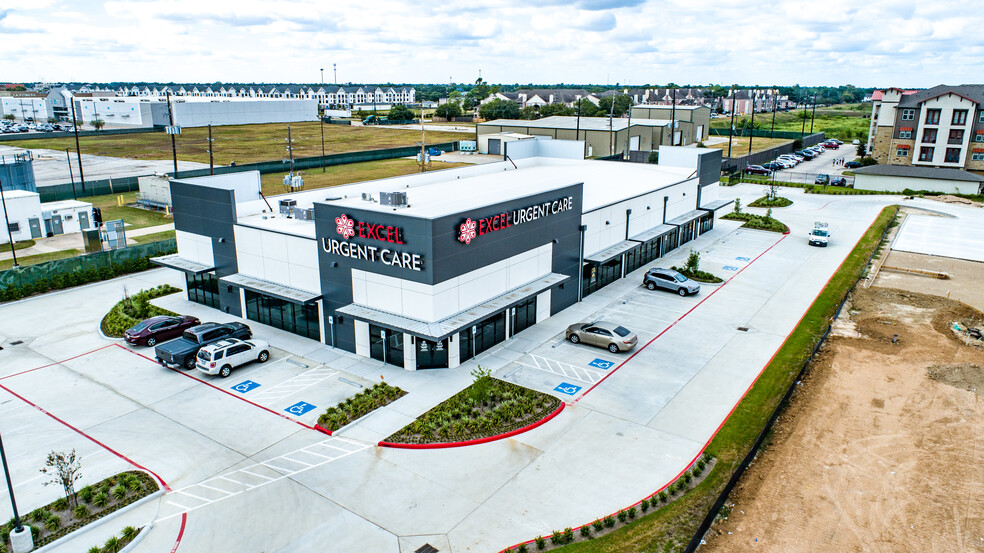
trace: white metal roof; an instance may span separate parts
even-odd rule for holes
[[[553,116],[534,120],[500,119],[478,124],[481,126],[497,126],[548,129],[571,130],[620,131],[629,126],[630,120],[626,118],[590,117],[562,116]],[[631,126],[665,127],[670,125],[670,120],[656,119],[631,118]]]

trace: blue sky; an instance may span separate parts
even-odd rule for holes
[[[542,0],[535,2],[508,0],[444,0],[440,2],[303,0],[111,0],[0,0],[0,81],[46,81],[318,82],[324,66],[326,83],[332,82],[332,63],[338,64],[338,82],[473,82],[479,74],[492,83],[676,83],[841,85],[921,87],[981,81],[980,69],[984,64],[984,14],[965,1],[850,0],[787,1],[709,0]]]

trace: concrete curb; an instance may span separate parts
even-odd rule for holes
[[[164,490],[160,488],[157,491],[142,498],[95,521],[37,549],[33,553],[45,553],[53,550],[57,547],[92,530],[116,518],[120,515],[164,494]],[[140,540],[139,536],[132,542],[128,546]],[[145,531],[142,531],[140,535],[144,535]],[[149,531],[150,524],[146,527]]]
[[[120,553],[127,553],[136,547],[136,546],[149,532],[153,528],[153,523],[151,522],[141,529],[137,537],[121,550]]]
[[[412,449],[416,450],[429,449],[438,449],[462,447],[481,444],[499,440],[517,435],[539,427],[557,416],[567,405],[562,401],[557,409],[542,419],[524,427],[512,431],[497,435],[483,438],[458,442],[452,442],[425,444],[408,444],[380,441],[377,446],[398,449]]]

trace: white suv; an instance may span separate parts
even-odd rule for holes
[[[267,342],[255,339],[245,340],[234,339],[230,338],[221,340],[212,344],[202,347],[198,354],[196,366],[201,371],[210,375],[219,375],[224,378],[231,374],[232,369],[255,360],[262,363],[268,360],[270,356]]]

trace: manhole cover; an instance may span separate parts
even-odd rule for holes
[[[429,544],[425,544],[417,549],[414,553],[436,553],[440,551]]]
[[[750,329],[747,327],[737,327],[738,332],[739,331],[746,332]]]

